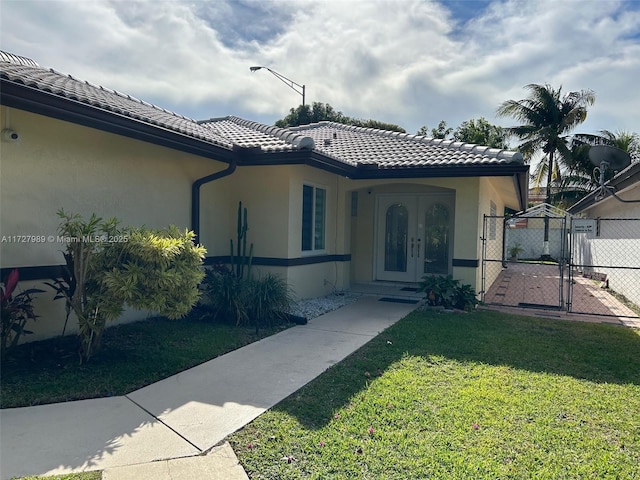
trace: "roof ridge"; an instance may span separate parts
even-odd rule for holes
[[[297,133],[291,129],[288,129],[264,124],[254,121],[248,120],[235,116],[229,116],[225,119],[237,124],[260,132],[274,137],[287,142],[299,149],[307,149],[311,150],[315,147],[315,143],[311,137]]]
[[[18,55],[2,50],[0,50],[0,61],[3,62],[9,63],[26,66],[36,67],[40,68],[37,62],[27,57]]]

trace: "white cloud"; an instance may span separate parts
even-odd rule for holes
[[[423,124],[433,127],[443,118],[455,127],[466,119],[482,116],[506,126],[508,119],[494,119],[495,108],[504,100],[522,98],[526,93],[521,87],[529,83],[563,84],[564,91],[593,88],[597,99],[583,130],[613,129],[640,130],[640,92],[635,86],[640,75],[640,10],[627,2],[593,0],[573,2],[509,0],[493,2],[480,16],[462,24],[441,4],[425,0],[266,2],[230,0],[223,2],[78,2],[44,1],[2,2],[1,47],[82,79],[108,86],[197,118],[234,114],[269,123],[283,116],[301,98],[266,71],[249,73],[249,65],[266,65],[307,87],[307,101],[325,101],[347,114],[400,124],[413,133]]]

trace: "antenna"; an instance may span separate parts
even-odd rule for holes
[[[613,146],[600,144],[591,146],[588,153],[589,159],[599,172],[599,187],[595,197],[596,201],[604,199],[608,193],[618,200],[625,203],[633,203],[640,202],[640,200],[625,200],[617,196],[614,188],[605,186],[605,173],[607,169],[611,169],[615,171],[619,171],[629,166],[631,162],[631,158],[629,153],[619,148]]]
[[[588,154],[591,163],[599,169],[599,179],[600,189],[604,188],[606,170],[610,168],[614,170],[621,170],[630,165],[631,159],[629,153],[616,147],[608,145],[595,145],[590,147]]]

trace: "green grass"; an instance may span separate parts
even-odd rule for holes
[[[411,314],[346,359],[229,438],[244,468],[252,479],[482,479],[511,478],[562,479],[640,478],[640,332],[614,326],[516,317],[494,312],[446,315],[431,312]]]
[[[9,352],[2,363],[0,384],[2,392],[1,408],[28,406],[72,400],[121,395],[155,382],[274,333],[285,327],[268,330],[262,329],[257,336],[254,329],[194,319],[170,320],[160,318],[110,328],[105,332],[101,351],[87,363],[80,366],[76,338],[72,336],[21,345]]]

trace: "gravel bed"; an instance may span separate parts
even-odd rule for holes
[[[351,293],[347,292],[345,293],[334,293],[327,296],[299,301],[292,306],[291,310],[291,314],[303,317],[310,320],[331,311],[338,309],[355,301],[362,296],[361,294]]]

